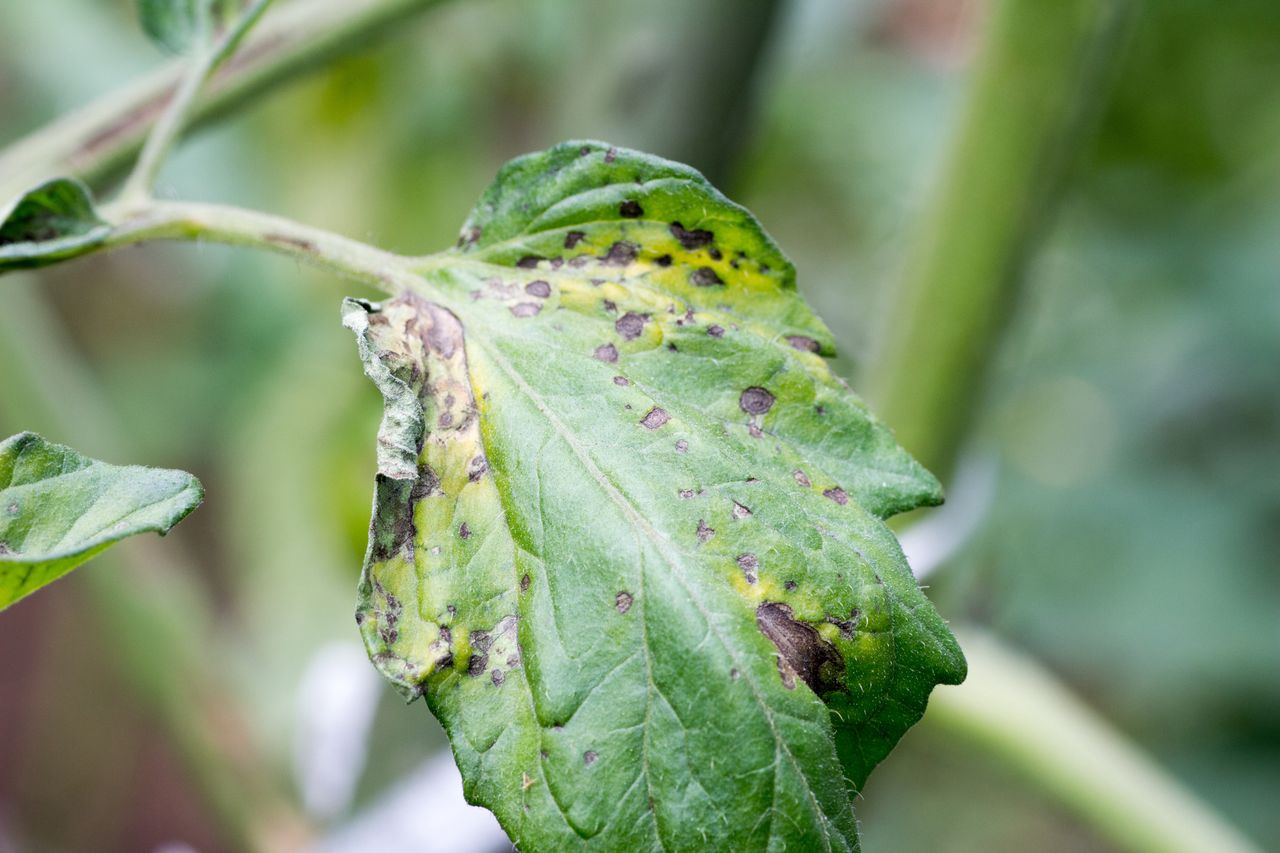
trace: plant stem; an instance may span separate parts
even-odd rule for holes
[[[365,46],[373,40],[401,29],[400,24],[441,0],[308,0],[284,4],[243,40],[243,48],[213,76],[206,88],[192,101],[186,131],[329,60]],[[97,186],[130,162],[182,80],[188,64],[179,60],[120,90],[112,92],[60,118],[0,151],[0,200],[12,197],[50,177],[71,174]]]
[[[1105,83],[1133,10],[1133,0],[1064,0],[1048,4],[1003,0],[993,3],[965,105],[938,190],[912,252],[905,277],[894,290],[866,392],[877,413],[894,428],[901,444],[946,483],[984,389],[987,372],[1024,278],[1024,267],[1057,206],[1072,154],[1081,149],[1105,94]]]
[[[121,198],[134,204],[148,197],[165,157],[182,131],[196,98],[214,73],[233,53],[273,0],[255,0],[224,33],[217,35],[209,46],[199,51],[194,62],[181,80],[173,96],[148,136],[138,160],[122,191]]]
[[[423,278],[413,272],[414,259],[388,252],[349,238],[274,215],[224,205],[151,201],[139,206],[112,205],[102,209],[103,216],[116,225],[102,247],[107,248],[157,240],[205,241],[264,249],[288,256],[313,266],[374,287],[394,295],[421,283]]]
[[[1015,652],[990,635],[971,628],[955,630],[970,663],[970,673],[963,686],[935,690],[925,719],[931,724],[977,742],[1032,779],[1057,800],[1085,818],[1120,849],[1153,853],[1257,853],[1257,848],[1156,765],[1033,660]]]

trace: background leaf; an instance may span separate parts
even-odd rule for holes
[[[203,489],[195,478],[183,472],[134,466],[118,467],[90,459],[65,446],[53,444],[30,432],[17,434],[0,443],[0,609],[50,583],[125,537],[148,531],[164,533],[193,510],[203,500]]]
[[[83,254],[103,241],[111,229],[97,214],[90,191],[80,181],[69,178],[57,178],[37,186],[0,209],[0,273],[10,269],[38,267]]]
[[[348,301],[344,321],[357,332],[364,365],[388,401],[379,441],[379,479],[358,619],[378,668],[410,696],[422,692],[447,729],[473,799],[493,809],[516,843],[540,849],[593,839],[648,849],[698,842],[733,849],[856,849],[850,794],[922,712],[932,686],[963,679],[964,660],[941,619],[918,589],[883,516],[940,500],[937,483],[907,455],[827,366],[831,336],[795,292],[793,268],[753,218],[687,167],[602,144],[574,142],[519,159],[504,168],[465,225],[457,248],[428,262],[437,306],[412,293],[381,306]]]
[[[137,0],[137,11],[143,29],[152,40],[165,49],[174,53],[185,53],[192,45],[206,37],[212,28],[211,16],[218,5],[227,6],[225,2],[219,4],[211,0]]]

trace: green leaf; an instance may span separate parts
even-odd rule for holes
[[[916,584],[884,517],[941,499],[938,486],[827,366],[832,337],[795,291],[793,268],[754,218],[687,167],[597,143],[569,143],[509,163],[482,197],[455,248],[423,263],[424,287],[380,305],[347,300],[343,320],[356,334],[364,366],[386,399],[370,543],[359,589],[358,622],[375,665],[409,697],[423,695],[449,733],[470,799],[491,808],[522,850],[566,848],[857,849],[851,795],[923,710],[932,686],[962,680],[965,661],[947,628]]]
[[[205,39],[212,29],[211,19],[212,0],[137,0],[137,12],[143,29],[154,42],[172,53],[184,53],[197,43]]]
[[[56,178],[37,186],[0,209],[0,271],[43,266],[83,254],[103,242],[110,233],[110,226],[97,215],[90,192],[81,182],[69,178]]]
[[[109,465],[83,456],[67,447],[51,443],[28,431],[0,441],[0,610],[42,588],[125,537],[148,531],[164,533],[198,506],[203,497],[202,487],[192,475],[180,471]]]

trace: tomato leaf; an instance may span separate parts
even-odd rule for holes
[[[137,12],[143,30],[159,46],[172,53],[184,53],[194,45],[208,38],[213,28],[213,19],[217,6],[228,5],[226,0],[136,0]]]
[[[110,232],[110,226],[97,215],[89,189],[78,181],[70,178],[56,178],[37,186],[0,208],[0,272],[21,268],[39,267],[84,254],[104,241]]]
[[[424,696],[449,733],[470,799],[490,808],[522,849],[556,849],[584,843],[620,848],[857,849],[851,795],[920,714],[934,685],[961,681],[965,661],[946,626],[917,586],[884,517],[941,499],[937,481],[909,457],[828,366],[832,337],[795,291],[793,267],[749,212],[725,198],[694,170],[654,157],[590,142],[566,144],[510,162],[482,197],[454,249],[423,262],[424,288],[379,305],[348,299],[343,322],[355,332],[366,371],[385,396],[373,519],[356,617],[374,663],[404,694]]]
[[[49,442],[29,431],[0,441],[0,610],[52,582],[120,540],[145,531],[164,533],[198,506],[203,497],[202,487],[194,477],[181,471],[109,465],[86,457],[67,447]]]

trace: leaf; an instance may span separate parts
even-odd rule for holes
[[[211,12],[214,0],[137,0],[137,14],[145,32],[155,43],[173,53],[180,54],[186,52],[195,44],[205,39],[211,30]]]
[[[110,226],[97,215],[90,192],[81,182],[68,178],[56,178],[37,186],[0,209],[0,273],[12,269],[39,267],[83,254],[103,242],[110,233]]]
[[[0,442],[0,610],[52,582],[120,540],[149,530],[164,534],[203,501],[203,489],[195,478],[185,472],[132,466],[118,467],[90,459],[67,447],[51,443],[27,431]]]
[[[359,589],[358,622],[374,663],[407,696],[423,695],[449,733],[470,800],[491,808],[520,848],[857,849],[851,795],[923,710],[932,686],[963,679],[964,659],[941,619],[920,591],[883,517],[941,499],[937,482],[908,456],[828,367],[832,337],[795,292],[793,268],[752,216],[687,167],[597,143],[569,143],[509,163],[482,197],[456,248],[423,263],[424,287],[380,305],[347,300],[343,322],[356,333],[363,365],[386,399],[369,547]]]

